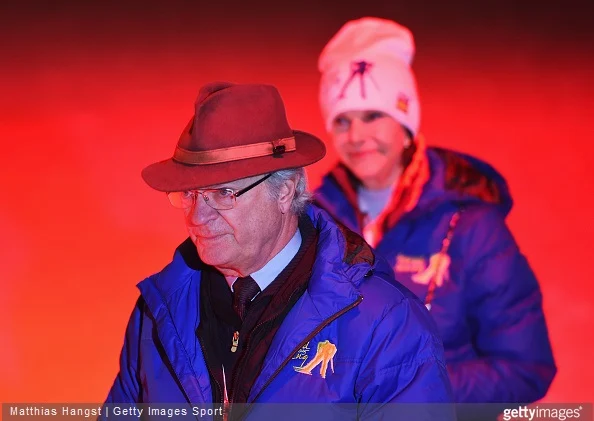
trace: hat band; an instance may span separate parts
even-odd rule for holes
[[[177,146],[174,154],[173,159],[181,163],[192,165],[196,165],[213,164],[271,155],[280,157],[283,153],[287,152],[296,151],[295,137],[289,137],[271,141],[217,149],[206,151],[190,151]]]

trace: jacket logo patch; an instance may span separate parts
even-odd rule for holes
[[[337,347],[327,340],[318,343],[316,353],[309,363],[305,364],[308,358],[307,352],[310,350],[309,346],[309,342],[301,348],[293,358],[294,359],[302,360],[302,364],[298,367],[294,367],[295,371],[303,374],[312,375],[312,371],[319,365],[321,364],[320,371],[320,376],[325,379],[329,363],[332,373],[334,373],[334,366],[333,359],[337,351]]]
[[[433,278],[436,286],[441,287],[445,281],[449,280],[449,268],[451,260],[448,254],[444,252],[440,252],[430,256],[428,266],[425,258],[419,257],[411,257],[397,254],[396,263],[394,267],[395,272],[403,272],[414,273],[411,277],[412,281],[419,284],[428,285]]]
[[[301,362],[300,366],[294,366],[295,371],[296,370],[302,368],[305,364],[308,358],[308,353],[310,350],[309,346],[309,342],[307,342],[304,346],[300,348],[300,349],[297,353],[292,359],[295,360],[300,360]]]

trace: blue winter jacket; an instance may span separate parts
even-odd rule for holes
[[[424,300],[428,292],[428,278],[435,274],[432,258],[438,255],[444,245],[454,213],[461,212],[453,230],[447,254],[443,281],[434,289],[431,311],[444,344],[448,370],[457,402],[485,403],[490,402],[532,402],[544,397],[556,372],[542,306],[542,297],[536,278],[506,225],[505,218],[513,205],[506,182],[498,172],[486,163],[472,157],[443,149],[429,148],[425,151],[430,176],[423,186],[416,206],[404,213],[390,226],[386,226],[376,249],[395,270],[396,279]],[[361,233],[362,223],[353,194],[356,188],[336,171],[339,167],[326,176],[315,194],[316,203],[353,231]]]
[[[365,403],[431,402],[452,402],[451,387],[445,366],[443,348],[430,314],[415,296],[393,280],[393,273],[382,258],[375,258],[370,247],[357,235],[337,225],[322,210],[310,205],[308,213],[319,234],[317,254],[307,289],[287,315],[271,343],[260,374],[250,392],[248,403],[357,403],[360,418],[379,408]],[[141,294],[129,321],[120,360],[120,370],[105,403],[177,402],[198,405],[212,402],[211,383],[201,348],[195,332],[200,322],[199,299],[201,272],[189,267],[178,248],[171,263],[160,272],[138,284]],[[316,366],[308,373],[300,371],[304,364],[316,359],[316,353],[328,346],[335,347],[332,359]],[[442,412],[438,417],[419,414],[418,419],[453,420],[451,412]]]

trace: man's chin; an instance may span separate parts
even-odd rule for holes
[[[226,244],[225,239],[226,236],[222,235],[211,239],[201,239],[194,241],[198,254],[202,262],[212,266],[218,266],[228,262],[230,249],[228,244]]]
[[[227,256],[222,253],[217,253],[212,250],[202,250],[198,249],[198,254],[202,262],[210,266],[217,267],[223,267],[229,260]]]

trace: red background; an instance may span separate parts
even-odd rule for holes
[[[170,156],[179,134],[190,116],[199,86],[211,80],[276,83],[284,97],[292,126],[326,138],[318,112],[316,58],[322,46],[345,20],[368,14],[396,19],[413,29],[418,44],[415,65],[422,101],[422,129],[429,143],[455,148],[487,159],[507,177],[516,202],[508,222],[541,281],[546,314],[559,371],[546,402],[594,401],[592,282],[594,278],[592,238],[594,234],[592,188],[594,61],[590,50],[594,38],[583,2],[558,6],[526,2],[390,2],[370,4],[310,3],[268,5],[224,2],[209,6],[192,1],[71,4],[60,2],[21,2],[18,10],[3,3],[0,10],[0,134],[1,148],[0,263],[0,402],[102,402],[115,375],[125,324],[137,296],[136,283],[168,262],[176,245],[186,237],[182,218],[162,194],[149,190],[138,174],[145,165]],[[327,159],[308,170],[312,189],[336,158],[331,148]]]

